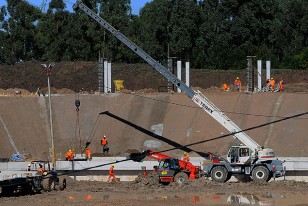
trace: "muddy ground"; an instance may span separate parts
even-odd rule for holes
[[[31,204],[31,206],[52,205],[98,205],[102,206],[115,205],[149,206],[166,205],[255,205],[294,205],[301,206],[308,205],[308,183],[282,180],[265,183],[260,183],[250,182],[246,183],[240,182],[216,183],[210,180],[204,178],[195,180],[191,180],[179,186],[174,183],[166,186],[160,185],[154,175],[150,174],[147,178],[141,175],[133,182],[110,183],[95,181],[78,181],[68,178],[67,187],[65,191],[58,191],[46,192],[29,196],[3,197],[0,198],[0,205],[22,205]]]

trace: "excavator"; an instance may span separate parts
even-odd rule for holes
[[[226,129],[230,133],[226,136],[232,136],[243,144],[230,147],[227,155],[227,159],[221,158],[214,158],[203,167],[202,172],[203,175],[210,176],[214,181],[221,182],[225,182],[229,180],[232,175],[241,176],[247,176],[251,177],[253,181],[262,182],[266,182],[273,178],[282,177],[285,173],[285,167],[283,166],[283,162],[275,158],[275,154],[273,148],[264,148],[257,143],[232,121],[206,97],[199,91],[194,90],[183,82],[159,62],[154,59],[123,34],[98,15],[88,7],[80,0],[78,0],[73,6],[74,10],[81,10],[93,19],[108,31],[116,38],[124,44],[136,54],[149,64],[153,68],[162,75],[170,82],[176,86],[188,96],[191,100]]]
[[[167,185],[171,182],[175,182],[179,185],[180,185],[185,182],[189,179],[196,179],[200,177],[201,166],[194,166],[191,162],[179,159],[160,152],[158,152],[154,150],[146,150],[140,153],[130,153],[130,154],[127,158],[127,159],[132,160],[136,162],[141,162],[144,158],[148,157],[159,161],[159,162],[158,166],[155,166],[154,171],[156,171],[159,177],[159,182],[165,185]]]

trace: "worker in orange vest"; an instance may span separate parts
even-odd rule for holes
[[[119,183],[119,181],[117,181],[117,180],[114,173],[114,164],[112,164],[109,170],[109,174],[107,182],[109,183],[109,182],[111,178],[112,177],[115,182]]]
[[[88,160],[91,160],[92,159],[91,154],[91,153],[90,149],[86,147],[85,152],[86,155]]]
[[[39,165],[38,171],[41,172],[43,172],[44,171],[43,166],[44,165],[40,164]]]
[[[241,79],[240,81],[239,77],[237,77],[234,82],[235,88],[236,86],[236,91],[241,91]]]
[[[66,152],[65,156],[66,160],[71,161],[75,160],[74,159],[74,149],[70,149]]]
[[[101,144],[103,147],[103,153],[107,152],[108,154],[109,150],[108,145],[108,141],[105,135],[104,134],[102,141],[101,139]]]
[[[229,88],[227,84],[225,82],[223,85],[223,90],[225,91],[229,91]]]
[[[183,161],[189,162],[188,161],[190,160],[189,157],[188,153],[186,152],[184,152],[184,156]]]
[[[284,81],[282,79],[279,83],[279,91],[284,91]]]
[[[269,81],[270,88],[272,92],[273,91],[275,90],[275,82],[274,78],[270,78],[272,79]]]

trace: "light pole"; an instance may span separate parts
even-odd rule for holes
[[[52,160],[53,168],[56,169],[55,149],[54,144],[53,126],[52,112],[51,105],[51,101],[50,86],[50,82],[49,77],[51,74],[52,66],[53,68],[54,64],[50,64],[47,66],[46,64],[42,64],[40,65],[44,68],[47,75],[48,83],[48,89],[49,107],[50,125],[51,142],[52,152]]]

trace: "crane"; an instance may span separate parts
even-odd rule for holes
[[[76,0],[78,1],[73,5],[73,9],[76,10],[80,9],[108,31],[116,38],[124,44],[169,81],[179,88],[181,90],[195,103],[226,129],[228,130],[233,137],[243,143],[243,145],[237,146],[232,146],[229,150],[227,157],[227,160],[222,159],[220,162],[214,161],[210,164],[204,166],[203,171],[205,175],[210,175],[215,181],[224,182],[228,180],[234,174],[251,175],[255,181],[268,181],[272,177],[278,177],[283,176],[285,171],[282,162],[278,160],[275,160],[274,150],[270,148],[263,148],[245,133],[205,96],[199,91],[195,91],[180,80],[170,71],[154,59],[128,38],[89,8],[80,0]]]

